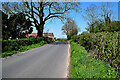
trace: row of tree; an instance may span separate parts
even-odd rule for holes
[[[113,17],[113,12],[110,8],[114,6],[110,3],[101,3],[101,5],[99,6],[95,6],[97,5],[93,4],[84,9],[84,11],[83,18],[88,21],[88,27],[85,29],[88,30],[81,33],[84,34],[89,32],[90,33],[105,32],[109,32],[120,31],[120,21],[116,21],[112,20],[114,16]],[[67,35],[67,39],[70,39],[73,35],[77,35],[78,31],[80,30],[77,26],[75,22],[76,21],[70,20],[72,19],[67,19],[67,21],[62,28],[63,32],[63,33]]]
[[[93,33],[102,32],[107,31],[108,32],[119,31],[120,29],[120,21],[114,21],[113,10],[111,10],[111,6],[112,7],[114,6],[110,3],[101,3],[101,5],[99,6],[97,6],[93,4],[86,8],[84,11],[85,14],[83,16],[88,22],[88,27],[86,28],[88,32]]]

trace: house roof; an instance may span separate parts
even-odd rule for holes
[[[55,36],[54,35],[53,33],[43,33],[43,35],[51,36]]]
[[[55,37],[54,36],[54,34],[52,33],[43,33],[43,37],[44,35],[49,36]],[[37,36],[37,33],[33,33],[26,35],[26,37],[31,36]]]
[[[37,33],[31,33],[30,36],[37,36]]]

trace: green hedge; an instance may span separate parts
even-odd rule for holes
[[[73,41],[76,42],[80,45],[84,47],[85,47],[85,48],[89,53],[89,55],[92,55],[90,56],[96,59],[99,59],[105,62],[107,62],[112,66],[118,68],[116,69],[120,69],[120,32],[101,32],[99,33],[87,33],[82,35],[74,36],[72,38]]]
[[[4,58],[5,57],[10,56],[17,53],[29,50],[35,48],[42,46],[48,42],[45,41],[40,41],[42,42],[38,43],[26,46],[22,46],[18,49],[20,50],[14,50],[10,52],[3,52],[0,56],[0,57]]]
[[[66,39],[58,39],[55,41],[69,41]]]
[[[50,39],[43,37],[32,37],[30,38],[26,38],[13,40],[3,40],[2,43],[2,52],[9,52],[15,50],[19,50],[21,46],[26,46],[34,44],[39,43],[42,41],[46,41],[46,43],[50,43],[52,41]]]
[[[115,68],[112,67],[106,63],[104,63],[100,60],[96,60],[96,59],[90,57],[84,47],[80,46],[74,42],[69,43],[71,44],[71,71],[70,78],[81,78],[83,80],[89,80],[91,77],[91,80],[96,80],[100,79],[101,80],[100,78],[104,78],[103,79],[107,78],[111,79],[109,78],[118,78],[118,73]],[[89,79],[86,79],[87,78]]]

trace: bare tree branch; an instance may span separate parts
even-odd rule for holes
[[[47,20],[53,18],[53,17],[64,18],[63,16],[55,15],[53,16],[51,16],[47,18]]]
[[[32,2],[33,1],[31,0],[31,2],[24,2],[16,3],[15,1],[15,5],[12,5],[14,3],[9,3],[10,5],[9,5],[5,3],[4,8],[5,10],[6,8],[6,13],[8,9],[8,12],[13,14],[16,13],[21,12],[27,16],[29,19],[30,17],[30,21],[31,19],[35,25],[36,29],[37,28],[39,36],[42,36],[43,31],[45,22],[46,21],[52,18],[57,18],[61,20],[61,21],[65,19],[65,15],[64,15],[65,13],[70,11],[71,10],[75,10],[79,9],[78,10],[80,9],[78,7],[79,3],[67,2],[43,2],[43,0],[42,0],[38,2]],[[25,7],[22,7],[23,6]]]
[[[44,21],[48,20],[49,16],[54,15],[55,16],[56,15],[63,14],[69,10],[70,10],[70,8],[66,10],[65,10],[62,12],[50,13],[48,15],[45,19]]]

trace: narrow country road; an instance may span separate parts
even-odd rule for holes
[[[5,78],[65,78],[67,74],[67,70],[69,51],[69,44],[70,46],[69,42],[65,41],[63,42],[55,42],[51,44],[43,45],[45,46],[40,47],[30,50],[20,53],[16,54],[12,56],[2,60],[2,77]]]

